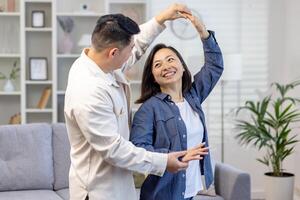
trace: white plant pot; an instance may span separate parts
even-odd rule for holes
[[[265,178],[264,176],[265,182],[265,199],[268,200],[293,200],[294,182],[294,175],[289,173],[284,173],[285,176],[279,177],[271,176],[270,174],[272,173],[265,173]]]
[[[6,81],[4,86],[3,89],[5,92],[11,92],[15,91],[15,88],[12,81],[13,80],[7,79],[7,81]]]

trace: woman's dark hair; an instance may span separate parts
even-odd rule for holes
[[[182,93],[184,93],[190,89],[192,84],[191,81],[191,74],[188,68],[179,52],[174,48],[171,46],[167,46],[164,44],[157,44],[151,51],[145,63],[142,77],[141,90],[141,95],[139,99],[134,102],[137,103],[144,103],[146,100],[160,92],[161,92],[160,87],[160,85],[156,82],[152,73],[152,66],[154,57],[157,52],[161,49],[165,48],[169,49],[175,53],[179,59],[184,69],[182,80]]]
[[[113,46],[111,45],[116,45],[117,47],[121,49],[130,44],[131,39],[132,35],[139,33],[140,31],[139,27],[136,22],[135,22],[131,19],[121,14],[110,14],[108,15],[104,15],[99,18],[92,34],[92,44],[95,49],[99,52],[106,48]]]

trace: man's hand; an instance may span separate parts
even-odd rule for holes
[[[190,8],[189,10],[186,6],[187,5],[174,3],[166,9],[161,12],[154,18],[156,19],[158,23],[162,25],[165,21],[170,20],[172,20],[180,18],[185,18],[185,16],[179,13],[189,14],[190,16],[191,14]]]
[[[188,152],[186,151],[179,151],[181,152],[176,152],[168,153],[167,170],[168,172],[175,173],[182,170],[186,169],[188,167],[188,163],[186,162],[181,162],[178,158],[183,156]]]
[[[205,147],[205,143],[201,143],[201,144],[193,148],[187,150],[187,152],[183,158],[182,157],[182,162],[188,162],[192,160],[198,160],[203,159],[203,156],[208,154],[208,147]]]

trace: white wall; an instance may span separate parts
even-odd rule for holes
[[[270,10],[271,10],[270,17],[270,38],[269,57],[270,63],[269,68],[271,76],[270,77],[270,82],[275,81],[279,81],[285,83],[292,81],[296,79],[300,79],[300,39],[299,35],[300,29],[300,25],[299,21],[300,17],[300,0],[276,0],[272,2]],[[295,153],[285,162],[284,167],[289,171],[295,173],[295,199],[300,200],[300,170],[299,172],[300,164],[300,144],[298,144],[295,149]],[[300,99],[300,88],[298,88],[292,93]],[[299,128],[293,132],[298,135],[300,140]],[[300,124],[296,125],[299,127]]]

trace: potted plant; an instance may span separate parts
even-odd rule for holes
[[[267,95],[260,101],[246,101],[244,105],[238,108],[236,114],[240,116],[242,110],[246,111],[246,115],[249,119],[236,119],[236,126],[238,133],[236,137],[242,145],[252,145],[260,150],[263,149],[266,154],[261,158],[256,159],[270,168],[270,172],[265,173],[265,181],[266,185],[265,192],[267,200],[293,200],[294,178],[294,174],[286,172],[283,168],[283,162],[288,156],[292,154],[296,143],[298,142],[296,134],[292,133],[293,128],[292,124],[300,120],[299,99],[288,95],[289,91],[300,85],[300,81],[296,81],[285,85],[277,83],[272,83],[271,88],[275,88],[275,94],[271,95]]]
[[[17,65],[17,61],[15,61],[13,65],[12,69],[9,75],[8,76],[1,72],[0,73],[0,80],[6,80],[5,84],[4,85],[3,90],[6,92],[11,92],[15,90],[15,89],[14,85],[12,81],[17,79],[18,74],[20,70],[19,66],[18,68]]]

